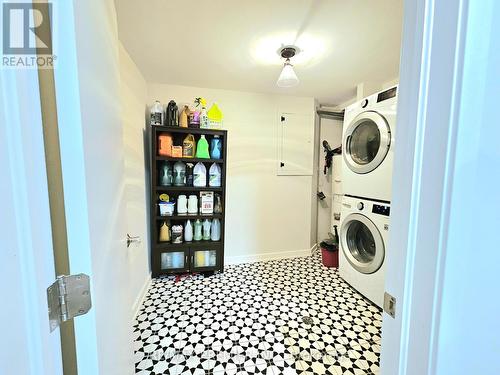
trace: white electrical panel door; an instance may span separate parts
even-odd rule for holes
[[[314,135],[314,117],[306,114],[286,113],[281,113],[278,120],[278,162],[277,175],[302,175],[307,176],[313,174],[313,169],[314,147],[313,143]]]

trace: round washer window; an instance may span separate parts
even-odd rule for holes
[[[349,145],[349,150],[352,160],[359,165],[365,165],[371,163],[375,158],[380,148],[381,142],[381,137],[378,125],[373,121],[369,119],[366,119],[356,127],[352,133]]]
[[[376,246],[374,238],[369,228],[363,223],[359,221],[354,221],[349,225],[346,236],[348,248],[353,257],[359,262],[365,264],[370,263],[374,260],[376,252]]]

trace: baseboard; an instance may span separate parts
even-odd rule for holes
[[[132,308],[133,316],[132,316],[134,321],[135,320],[141,307],[147,293],[152,282],[151,273],[149,273],[146,278],[144,283],[139,294],[136,298],[133,304]]]
[[[230,264],[235,264],[250,263],[270,260],[281,259],[310,256],[312,249],[306,249],[302,250],[298,250],[292,251],[263,253],[259,254],[249,255],[233,256],[229,256],[225,258],[225,264],[232,265]]]

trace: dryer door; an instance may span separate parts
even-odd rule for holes
[[[382,236],[373,222],[365,216],[357,213],[353,213],[344,219],[341,229],[341,240],[342,250],[345,256],[354,269],[365,274],[370,274],[375,272],[380,268],[383,263],[385,255],[385,248]]]
[[[358,115],[348,126],[344,135],[344,159],[348,167],[355,173],[362,174],[370,172],[377,168],[383,161],[389,150],[391,139],[391,134],[389,126],[384,117],[378,113],[373,111],[367,111]]]

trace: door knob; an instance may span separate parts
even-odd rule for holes
[[[141,243],[141,240],[140,236],[130,236],[127,232],[127,247],[131,247],[129,246],[133,243]]]

